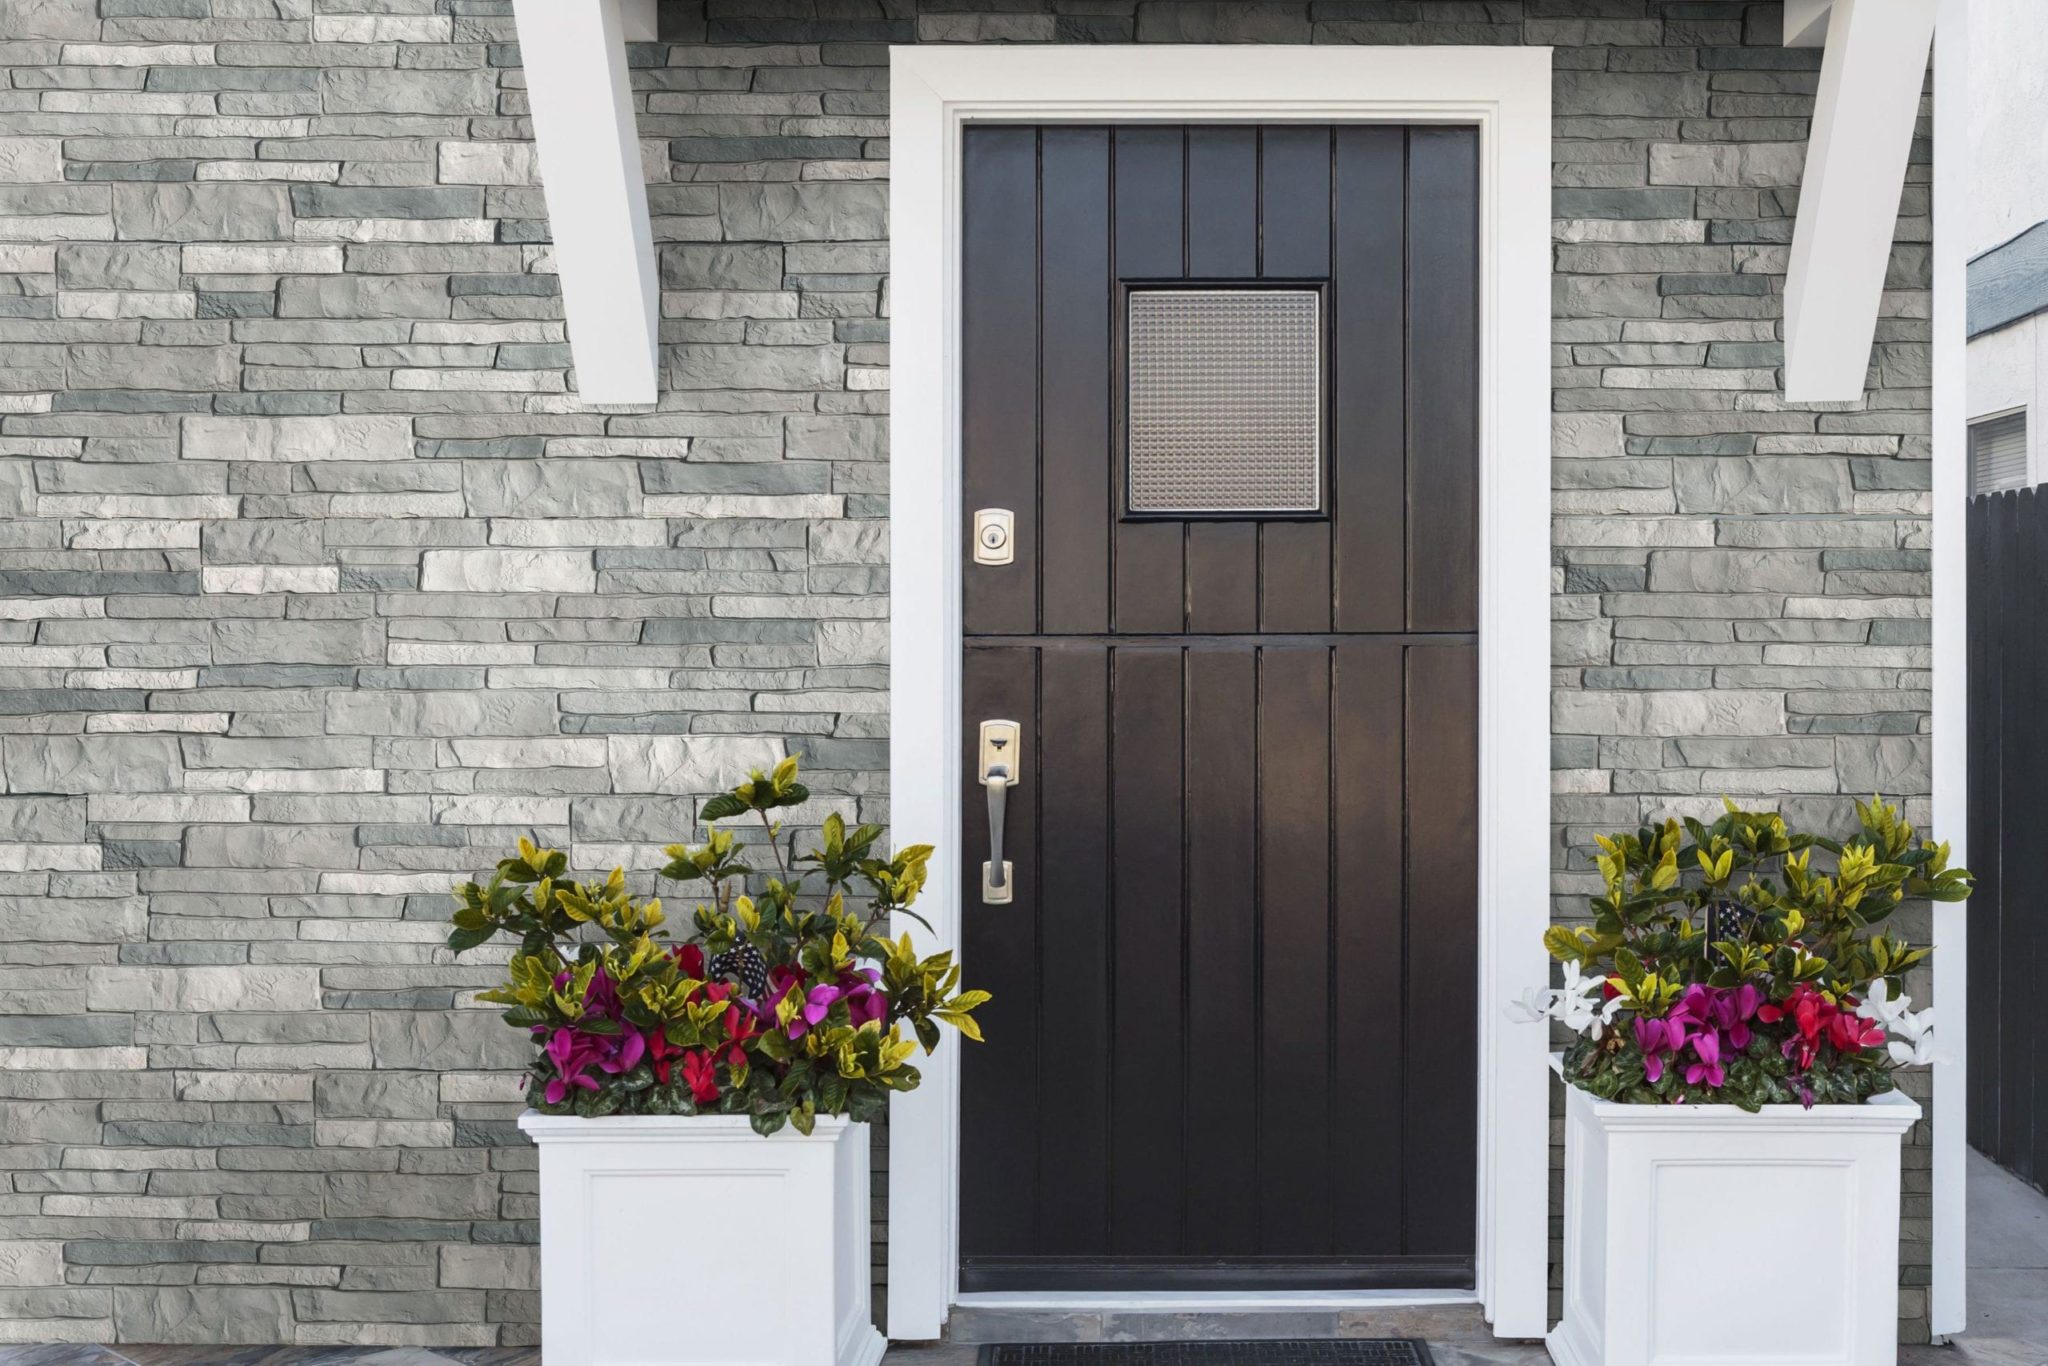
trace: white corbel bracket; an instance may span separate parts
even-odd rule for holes
[[[579,396],[592,406],[656,403],[659,377],[657,272],[625,48],[626,42],[653,40],[658,0],[513,0],[515,16]]]
[[[1937,0],[1800,0],[1785,7],[1786,44],[1812,46],[1824,36],[1824,56],[1798,207],[1785,296],[1785,398],[1795,402],[1853,401],[1862,398],[1933,35]]]
[[[1834,0],[1784,0],[1782,25],[1784,47],[1823,47],[1827,30],[1828,13]]]

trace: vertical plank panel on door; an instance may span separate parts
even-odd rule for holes
[[[1417,631],[1468,631],[1477,629],[1478,533],[1478,349],[1477,132],[1467,128],[1416,128],[1409,131],[1408,554],[1409,629]]]
[[[1037,1004],[1039,947],[1034,907],[1038,893],[1034,810],[1038,800],[1037,777],[1029,757],[1037,755],[1036,649],[1021,647],[967,649],[963,663],[962,828],[962,890],[963,956],[977,988],[993,993],[980,1015],[987,1040],[963,1074],[960,1139],[967,1154],[960,1193],[964,1251],[972,1255],[1026,1254],[1037,1245],[1038,1152],[1033,1127],[1016,1122],[1016,1110],[1038,1094]],[[988,906],[982,901],[981,868],[991,856],[986,791],[977,778],[978,723],[984,719],[1010,719],[1020,723],[1020,745],[1028,761],[1020,767],[1020,782],[1008,790],[1004,842],[1016,875],[1011,906]]]
[[[1008,566],[966,565],[963,589],[963,615],[967,634],[1029,634],[1037,629],[1038,516],[1037,511],[1037,130],[1030,128],[990,126],[967,128],[964,139],[964,200],[962,321],[963,523],[957,532],[967,545],[976,509],[1008,508],[1016,515],[1015,563]]]
[[[1332,128],[1319,125],[1267,127],[1261,131],[1261,229],[1262,251],[1259,274],[1270,279],[1319,279],[1330,273],[1332,232],[1331,199]]]
[[[1404,1089],[1406,1250],[1413,1255],[1468,1255],[1472,1247],[1476,1142],[1472,1093],[1477,1087],[1477,1035],[1470,1003],[1477,984],[1477,649],[1468,645],[1414,645],[1407,650],[1406,749],[1405,765],[1408,832],[1407,1005],[1407,1064]]]
[[[1256,276],[1259,256],[1259,130],[1249,126],[1191,127],[1187,132],[1187,272],[1196,279],[1238,279]],[[1187,630],[1206,633],[1250,632],[1257,629],[1259,526],[1256,521],[1190,521],[1185,530],[1187,574]]]
[[[1187,1095],[1187,1250],[1188,1254],[1228,1256],[1258,1245],[1258,1182],[1247,1177],[1258,1165],[1256,963],[1255,869],[1257,714],[1256,658],[1249,650],[1234,647],[1190,649],[1186,657],[1185,835],[1188,913],[1187,992],[1190,1002]]]
[[[1102,634],[1109,625],[1109,552],[1112,485],[1110,416],[1112,288],[1110,226],[1110,130],[1056,127],[1043,130],[1041,148],[1041,397],[1043,530],[1042,629],[1049,634]]]
[[[1196,279],[1223,279],[1247,277],[1257,274],[1259,246],[1258,186],[1259,129],[1248,126],[1197,126],[1186,129],[1186,273]]]
[[[1335,629],[1350,632],[1401,631],[1406,625],[1407,543],[1407,348],[1405,344],[1407,129],[1353,125],[1336,130],[1334,203],[1337,228],[1333,272],[1333,470],[1336,507],[1334,562]]]
[[[1968,1137],[1973,1146],[1995,1155],[1996,1147],[2001,1036],[1997,1027],[2000,955],[1999,798],[2002,744],[1997,654],[1999,648],[1991,532],[1994,497],[1972,497],[1967,511],[1968,829],[1969,865],[1978,879],[1966,907],[1968,926],[1968,1035],[1970,1042]]]
[[[1184,277],[1184,130],[1178,127],[1126,127],[1114,132],[1115,271],[1118,278],[1178,279]],[[1118,520],[1114,532],[1113,630],[1123,633],[1176,633],[1184,628],[1183,526],[1179,522]],[[1114,322],[1120,333],[1127,324],[1120,316]]]
[[[1038,955],[1047,979],[1041,990],[1060,1004],[1039,1019],[1038,1054],[1056,1065],[1041,1070],[1037,1112],[1051,1120],[1041,1125],[1040,1227],[1045,1244],[1085,1256],[1107,1253],[1110,999],[1111,937],[1110,869],[1110,758],[1108,649],[1095,643],[1048,647],[1039,658],[1041,668]]]
[[[1336,858],[1332,991],[1335,1049],[1332,1071],[1333,1127],[1345,1146],[1332,1177],[1338,1247],[1350,1254],[1391,1255],[1401,1253],[1404,1147],[1400,1107],[1389,1100],[1402,1094],[1406,1028],[1403,1012],[1403,736],[1404,650],[1397,641],[1351,640],[1334,649],[1332,762],[1334,775],[1333,836]]]
[[[1259,276],[1270,280],[1321,280],[1331,272],[1331,130],[1325,126],[1271,127],[1261,132],[1261,180],[1259,192],[1262,249]],[[1336,508],[1326,501],[1325,518],[1299,521],[1271,520],[1260,525],[1260,629],[1267,632],[1321,632],[1331,629],[1331,527]]]
[[[1329,649],[1319,645],[1260,649],[1259,824],[1260,1009],[1261,1013],[1260,1159],[1261,1253],[1316,1255],[1332,1252],[1334,1221],[1330,1198],[1332,1139],[1329,1117],[1330,810]]]
[[[1109,1047],[1112,1057],[1111,1251],[1128,1255],[1173,1255],[1180,1249],[1183,1176],[1183,1004],[1177,981],[1184,952],[1184,909],[1182,877],[1182,653],[1178,647],[1129,647],[1113,651],[1113,960],[1116,966],[1111,1038],[1085,1045]]]

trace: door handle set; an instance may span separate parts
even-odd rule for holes
[[[990,842],[990,859],[982,864],[982,901],[990,905],[1010,905],[1013,894],[1013,864],[1004,858],[1003,842],[1008,788],[1016,784],[1020,766],[1020,725],[1010,720],[984,720],[979,727],[979,781],[984,785],[987,796]]]

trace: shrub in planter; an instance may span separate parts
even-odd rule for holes
[[[885,1346],[869,1315],[868,1126],[894,1094],[919,1084],[913,1055],[936,1048],[945,1025],[978,1039],[973,1013],[987,993],[963,990],[950,953],[920,956],[908,935],[889,939],[885,922],[912,906],[925,882],[929,845],[879,852],[880,828],[827,816],[818,845],[800,855],[774,817],[808,798],[794,757],[703,804],[707,842],[669,847],[661,878],[700,887],[704,899],[678,936],[658,899],[635,897],[620,869],[598,883],[569,880],[565,855],[524,841],[487,881],[460,885],[448,946],[461,953],[504,935],[516,940],[504,984],[481,995],[535,1042],[522,1127],[539,1145],[544,1356],[552,1366],[609,1366],[620,1361],[711,1366],[742,1360],[786,1366],[875,1366]],[[749,847],[717,822],[751,815],[766,837]],[[745,855],[765,847],[775,864],[756,876]]]
[[[670,845],[661,878],[708,886],[685,939],[674,939],[661,901],[633,897],[620,868],[596,884],[566,879],[567,857],[524,840],[487,881],[459,885],[449,948],[461,953],[505,934],[518,938],[505,984],[479,997],[506,1006],[506,1023],[532,1032],[536,1048],[527,1097],[537,1111],[581,1116],[742,1114],[764,1135],[790,1124],[807,1134],[818,1114],[869,1120],[883,1113],[889,1093],[915,1088],[920,1076],[910,1057],[937,1047],[941,1022],[979,1039],[972,1013],[988,994],[961,990],[950,952],[920,958],[907,934],[893,941],[881,932],[894,912],[908,912],[923,887],[931,845],[910,845],[886,857],[877,852],[880,826],[847,827],[836,813],[824,819],[821,843],[800,856],[771,814],[809,799],[793,757],[706,802],[699,813],[710,833],[702,846]],[[750,896],[747,846],[714,822],[746,814],[759,818],[776,866]]]
[[[1592,925],[1551,927],[1545,945],[1566,966],[1563,988],[1527,993],[1517,1009],[1522,1018],[1554,1017],[1578,1035],[1563,1056],[1566,1079],[1602,1099],[1627,1103],[1727,1102],[1752,1112],[1770,1103],[1855,1103],[1894,1088],[1893,1071],[1932,1056],[1932,1011],[1912,1012],[1901,979],[1930,952],[1894,935],[1885,923],[1906,900],[1957,901],[1969,895],[1970,874],[1948,866],[1949,846],[1917,838],[1897,809],[1876,799],[1857,805],[1862,833],[1845,842],[1790,830],[1780,814],[1739,811],[1732,802],[1711,827],[1693,819],[1597,838],[1605,895],[1591,899]]]
[[[1741,811],[1732,802],[1712,825],[1689,819],[1597,839],[1604,894],[1591,899],[1591,925],[1552,926],[1544,941],[1564,970],[1562,987],[1528,992],[1514,1009],[1522,1019],[1560,1021],[1574,1036],[1559,1061],[1567,1090],[1564,1318],[1547,1342],[1560,1366],[1629,1366],[1656,1361],[1889,1363],[1895,1359],[1900,1140],[1920,1109],[1895,1089],[1896,1070],[1931,1060],[1933,1011],[1911,1011],[1902,978],[1929,954],[1892,931],[1889,920],[1907,900],[1956,901],[1968,896],[1970,873],[1948,866],[1948,846],[1921,839],[1893,805],[1857,803],[1861,832],[1845,842],[1791,830],[1778,813]],[[1796,1209],[1802,1252],[1794,1289],[1777,1261],[1755,1255],[1746,1210]]]

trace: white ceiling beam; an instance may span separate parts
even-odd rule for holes
[[[1934,30],[1936,0],[1833,0],[1828,16],[1823,65],[1802,184],[1786,289],[1785,398],[1795,402],[1852,401],[1862,396]]]
[[[611,405],[653,404],[658,393],[658,306],[657,273],[625,48],[627,40],[652,35],[657,0],[514,0],[515,16],[579,395],[585,403]]]

